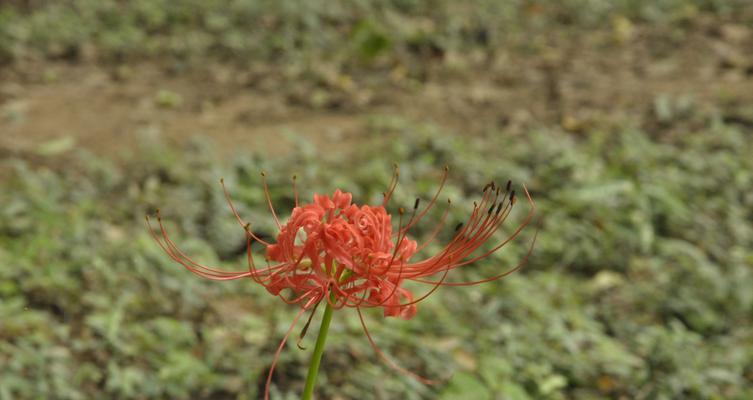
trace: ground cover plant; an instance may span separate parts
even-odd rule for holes
[[[199,280],[169,260],[149,234],[144,217],[159,208],[174,240],[195,260],[233,270],[246,265],[245,236],[226,203],[219,181],[223,177],[239,211],[262,239],[273,239],[278,227],[269,216],[259,173],[266,170],[272,200],[285,211],[295,204],[290,178],[295,174],[301,198],[346,187],[363,203],[379,204],[397,161],[402,175],[391,212],[432,196],[446,164],[453,171],[443,193],[454,202],[439,238],[448,240],[488,181],[525,183],[535,198],[541,221],[536,247],[524,270],[502,280],[467,290],[437,290],[410,321],[383,319],[379,311],[364,313],[374,339],[393,360],[423,376],[452,378],[438,385],[424,385],[391,370],[375,357],[356,313],[339,313],[333,319],[316,395],[325,399],[675,399],[747,399],[753,396],[753,114],[751,5],[745,1],[475,1],[464,8],[451,1],[340,2],[324,9],[319,2],[125,2],[76,0],[67,2],[9,1],[0,5],[0,400],[41,398],[72,399],[107,398],[258,399],[277,346],[296,312],[247,281],[218,283]],[[303,388],[310,353],[290,345],[282,352],[271,387],[273,399],[297,398]],[[480,280],[522,259],[534,229],[454,280]],[[433,224],[415,226],[415,238],[430,235]],[[301,344],[310,349],[315,339],[307,336]],[[425,218],[440,219],[441,209]]]
[[[376,1],[255,1],[251,0],[217,1],[134,1],[123,4],[117,1],[74,0],[63,3],[49,3],[30,1],[12,1],[0,7],[0,60],[39,57],[78,59],[95,55],[108,61],[168,55],[180,59],[198,62],[207,57],[218,57],[241,62],[333,62],[350,66],[378,65],[376,58],[431,57],[447,51],[476,49],[490,52],[499,45],[528,41],[531,28],[541,34],[555,26],[584,31],[591,28],[609,26],[615,16],[656,25],[670,25],[682,33],[690,22],[701,13],[734,18],[742,22],[753,21],[753,12],[745,0],[705,0],[617,1],[569,0],[554,2],[522,1],[501,2],[477,0],[461,4],[450,1],[427,2],[410,0]]]
[[[374,126],[380,157],[357,156],[346,174],[334,168],[345,160],[323,160],[303,148],[280,161],[242,156],[231,166],[222,166],[200,146],[179,152],[150,143],[150,152],[120,167],[83,155],[73,168],[61,171],[35,170],[18,160],[3,190],[2,351],[3,398],[178,397],[257,396],[276,341],[295,310],[282,308],[246,282],[213,285],[193,278],[166,261],[145,230],[142,217],[159,203],[192,253],[228,266],[243,263],[244,235],[238,233],[216,181],[219,175],[230,181],[241,210],[270,225],[258,232],[274,232],[270,218],[264,218],[264,199],[256,171],[263,167],[283,181],[296,172],[304,190],[323,190],[333,182],[350,187],[363,198],[377,198],[390,179],[385,160],[401,160],[408,193],[397,191],[395,201],[413,204],[408,192],[431,193],[433,182],[425,179],[446,163],[466,171],[467,181],[449,182],[453,198],[464,199],[488,176],[510,176],[529,183],[544,217],[537,250],[523,273],[470,291],[441,290],[412,321],[373,323],[375,335],[389,352],[415,370],[428,374],[456,374],[447,385],[425,386],[398,375],[375,386],[372,377],[391,373],[374,361],[353,316],[336,318],[330,349],[324,361],[322,397],[393,398],[403,392],[416,399],[472,393],[477,398],[492,398],[492,393],[518,398],[597,398],[605,396],[648,398],[745,398],[751,394],[751,295],[751,161],[743,156],[752,150],[740,129],[722,125],[669,142],[659,142],[636,130],[596,133],[583,140],[558,131],[534,132],[516,139],[498,135],[470,142],[426,133],[397,141],[403,130],[422,130],[410,124],[392,121]],[[282,354],[275,394],[298,392],[306,362],[306,352],[289,351]],[[464,274],[471,279],[519,257],[526,247],[512,244],[509,251]],[[276,202],[291,203],[290,190],[272,190]],[[507,157],[495,156],[502,147]]]

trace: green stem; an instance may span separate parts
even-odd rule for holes
[[[321,324],[308,372],[304,390],[302,397],[302,400],[311,400],[312,398],[321,361],[330,324],[332,319],[333,309],[329,303],[327,303]]]

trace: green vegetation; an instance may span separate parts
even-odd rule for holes
[[[245,236],[227,206],[218,179],[224,178],[239,210],[261,236],[273,238],[276,228],[266,206],[258,172],[266,170],[275,207],[284,220],[294,204],[291,176],[295,173],[302,199],[339,188],[353,192],[356,202],[377,203],[391,178],[393,161],[400,163],[401,177],[393,207],[431,197],[445,164],[452,168],[445,194],[454,203],[440,239],[448,239],[455,224],[464,220],[487,181],[526,183],[537,203],[541,224],[534,252],[525,269],[501,281],[467,288],[442,288],[420,305],[413,320],[384,319],[379,312],[366,312],[374,340],[398,363],[427,377],[453,377],[441,385],[425,386],[388,368],[372,351],[354,312],[335,312],[316,391],[320,399],[722,399],[753,399],[753,122],[753,113],[742,95],[719,90],[695,102],[676,89],[646,98],[642,111],[581,117],[557,110],[538,124],[516,122],[517,114],[472,134],[387,113],[374,114],[357,141],[314,143],[291,132],[284,155],[247,153],[230,160],[208,140],[195,139],[179,146],[148,137],[121,159],[113,160],[77,148],[78,141],[67,135],[24,152],[0,151],[0,399],[259,399],[273,354],[296,312],[251,281],[215,282],[202,280],[170,260],[150,237],[144,218],[159,208],[175,242],[196,261],[233,270],[245,267]],[[241,70],[263,68],[262,78],[280,73],[286,83],[300,80],[305,92],[317,78],[305,73],[325,65],[382,86],[399,66],[437,85],[451,81],[460,87],[497,52],[541,53],[541,65],[557,64],[545,57],[549,42],[589,35],[588,52],[607,51],[632,24],[648,28],[650,42],[680,42],[700,25],[723,21],[741,25],[753,21],[753,8],[747,0],[535,1],[370,1],[154,1],[75,0],[64,2],[11,1],[0,6],[0,63],[19,66],[60,61],[122,65],[147,59],[173,66],[169,70],[228,62]],[[273,383],[272,399],[294,399],[301,393],[314,338],[310,332],[302,352],[291,342],[282,354]],[[515,264],[525,253],[537,228],[531,225],[520,238],[490,258],[451,276],[455,280],[480,279]],[[195,111],[188,96],[157,87],[152,93],[154,107],[164,112]],[[753,65],[744,55],[719,68],[749,82]],[[410,232],[416,239],[427,236],[440,216],[441,208]],[[509,227],[528,211],[521,201]],[[340,153],[325,149],[355,146],[355,150]],[[0,103],[12,91],[0,86]],[[739,25],[728,35],[741,37]],[[682,66],[693,58],[676,58]],[[444,74],[431,75],[438,64]]]
[[[477,393],[477,399],[504,392],[510,398],[595,398],[623,394],[631,398],[746,398],[752,395],[753,339],[751,332],[753,264],[753,177],[752,144],[739,129],[712,121],[705,131],[662,142],[630,128],[576,138],[559,131],[532,132],[524,137],[492,136],[470,140],[432,134],[434,129],[392,120],[375,120],[372,140],[351,160],[321,157],[304,142],[286,158],[270,160],[248,155],[222,168],[200,144],[180,152],[151,144],[120,168],[87,155],[65,170],[32,169],[19,161],[3,189],[0,232],[2,240],[0,358],[3,364],[1,398],[181,397],[204,398],[237,394],[255,399],[276,345],[294,312],[251,282],[204,282],[168,260],[149,236],[142,217],[159,206],[185,251],[208,263],[218,262],[229,267],[243,265],[243,235],[226,207],[217,180],[224,176],[245,215],[266,235],[275,232],[265,209],[257,172],[268,170],[278,210],[289,210],[292,200],[288,177],[297,172],[305,194],[347,187],[362,201],[376,200],[389,181],[391,160],[400,160],[403,182],[396,195],[397,203],[411,205],[413,196],[429,196],[442,165],[451,164],[454,179],[448,191],[456,205],[450,221],[460,221],[486,179],[526,181],[539,203],[542,226],[534,257],[524,271],[505,280],[476,287],[443,289],[421,306],[414,321],[383,320],[375,313],[370,324],[381,345],[408,367],[433,376],[456,375],[447,386],[425,387],[386,368],[372,353],[353,315],[337,313],[323,367],[322,397],[362,398],[430,398],[438,394]],[[284,351],[275,385],[278,392],[299,393],[308,354],[292,347]],[[527,242],[520,242],[466,272],[464,278],[483,277],[520,258]],[[428,222],[416,234],[432,229]]]
[[[547,32],[556,27],[579,31],[599,27],[609,27],[617,16],[658,26],[670,25],[681,34],[690,22],[702,12],[747,22],[753,21],[753,10],[746,0],[627,0],[615,1],[569,0],[556,2],[475,0],[471,2],[399,0],[386,1],[297,1],[215,0],[203,1],[137,0],[123,3],[115,0],[75,0],[64,2],[55,2],[29,9],[0,4],[0,61],[39,57],[76,59],[95,56],[104,60],[121,61],[147,57],[168,56],[194,64],[201,64],[211,57],[255,64],[270,62],[276,65],[294,64],[313,65],[320,62],[339,66],[364,67],[427,60],[447,52],[491,51],[502,44],[533,48],[542,45]]]

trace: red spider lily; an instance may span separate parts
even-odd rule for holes
[[[474,263],[492,254],[517,237],[531,221],[535,212],[535,205],[527,189],[523,187],[530,209],[523,221],[503,240],[484,250],[478,250],[496,234],[512,211],[517,199],[509,181],[504,189],[490,182],[483,188],[481,200],[474,203],[469,219],[456,227],[452,239],[435,255],[420,261],[410,261],[413,255],[434,241],[444,225],[449,209],[449,202],[437,225],[422,244],[408,238],[408,231],[420,221],[436,203],[447,177],[449,168],[445,168],[438,190],[428,204],[419,211],[418,198],[409,217],[401,207],[398,214],[398,229],[393,231],[392,217],[385,209],[397,185],[399,174],[397,167],[381,205],[375,206],[352,204],[352,194],[337,190],[330,196],[315,194],[312,203],[300,205],[294,179],[295,207],[285,225],[280,222],[272,204],[264,173],[262,179],[268,207],[279,230],[275,243],[270,243],[258,237],[238,214],[223,183],[227,201],[238,222],[246,232],[248,269],[243,271],[224,271],[199,264],[182,252],[169,237],[158,213],[159,235],[148,225],[154,238],[169,256],[197,275],[214,280],[252,279],[289,304],[298,304],[301,308],[277,349],[266,383],[265,398],[269,397],[269,386],[277,360],[295,325],[307,310],[314,310],[324,300],[335,309],[351,307],[356,309],[366,336],[377,355],[392,367],[425,383],[434,382],[398,366],[383,354],[374,341],[365,324],[361,308],[382,307],[384,315],[410,319],[416,314],[416,305],[442,286],[466,286],[497,280],[519,270],[530,256],[536,237],[532,240],[527,253],[517,265],[494,276],[471,282],[446,282],[449,271]],[[255,241],[266,247],[266,260],[274,263],[258,269],[254,261],[251,245]],[[417,297],[403,286],[407,280],[429,285],[427,292]],[[305,334],[308,322],[301,335]]]

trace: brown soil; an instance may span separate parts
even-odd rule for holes
[[[462,55],[445,54],[444,67],[431,73],[419,84],[402,74],[399,67],[384,76],[385,85],[362,84],[358,78],[341,77],[345,84],[324,86],[324,101],[316,102],[316,85],[269,77],[219,65],[177,74],[152,61],[123,67],[90,64],[30,63],[0,70],[0,154],[34,155],[41,144],[66,136],[74,137],[76,145],[106,156],[118,155],[123,149],[132,149],[141,132],[159,132],[174,144],[196,135],[209,135],[223,152],[254,151],[279,155],[291,145],[283,133],[288,130],[306,137],[322,151],[347,151],[367,134],[366,124],[373,115],[388,115],[435,123],[447,131],[473,135],[500,128],[515,134],[533,126],[558,126],[576,133],[608,122],[631,121],[644,125],[650,122],[655,100],[660,96],[691,99],[695,107],[710,108],[753,103],[753,29],[734,25],[714,26],[713,21],[681,40],[670,40],[668,33],[634,28],[627,32],[601,32],[582,42],[556,37],[529,54],[498,51],[494,56],[467,66]]]

